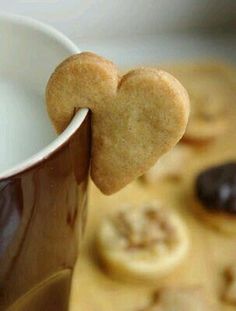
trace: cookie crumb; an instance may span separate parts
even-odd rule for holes
[[[236,305],[236,265],[233,265],[226,270],[226,273],[227,283],[225,291],[223,295],[223,300],[231,304],[232,304]]]
[[[146,308],[140,311],[216,311],[208,300],[205,292],[203,288],[199,286],[190,286],[188,287],[170,287],[164,288],[157,292],[154,296],[152,303]]]

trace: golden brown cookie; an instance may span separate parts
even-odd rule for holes
[[[113,275],[118,278],[133,281],[152,281],[157,282],[163,277],[168,275],[180,265],[186,257],[189,245],[189,239],[188,232],[181,218],[173,211],[167,208],[164,203],[158,201],[136,206],[125,206],[117,212],[103,221],[97,236],[97,250],[100,257],[107,270]]]
[[[47,106],[49,115],[58,132],[62,132],[71,120],[76,110],[85,106],[92,110],[92,144],[91,167],[91,177],[100,190],[106,194],[114,193],[142,174],[155,163],[158,158],[174,146],[184,134],[189,112],[189,101],[187,93],[180,83],[171,75],[163,71],[151,68],[143,68],[134,70],[120,78],[116,66],[108,60],[91,53],[86,52],[71,57],[58,66],[48,82],[46,96]]]
[[[228,65],[214,62],[210,63],[188,64],[170,67],[167,70],[176,76],[188,91],[190,98],[190,102],[191,110],[188,125],[184,137],[186,141],[198,143],[210,141],[215,138],[223,134],[228,127],[229,123],[228,120],[230,112],[230,106],[234,105],[236,99],[235,84],[233,78],[236,72],[233,68]]]
[[[153,302],[150,306],[141,311],[214,311],[218,310],[208,301],[206,294],[203,289],[203,288],[195,286],[191,286],[187,287],[174,287],[164,288],[159,291],[155,298]]]

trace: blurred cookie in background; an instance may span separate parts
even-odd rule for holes
[[[97,235],[97,251],[102,262],[108,272],[118,278],[133,281],[151,281],[158,282],[159,279],[168,275],[179,265],[183,262],[187,254],[189,246],[189,237],[188,232],[181,218],[175,212],[170,209],[162,202],[157,201],[149,203],[133,206],[124,206],[119,211],[103,220]]]
[[[193,204],[196,213],[210,225],[219,230],[225,233],[232,234],[236,234],[236,162],[229,162],[214,166],[203,171],[197,176],[195,184],[195,192],[196,200]]]
[[[180,180],[185,172],[186,164],[191,158],[192,152],[193,152],[191,148],[184,144],[180,143],[171,150],[161,157],[151,169],[144,174],[142,178],[146,183],[151,184],[155,183],[163,179]]]
[[[191,143],[204,143],[209,142],[221,135],[226,131],[229,126],[229,117],[232,105],[235,105],[236,95],[236,85],[235,83],[236,71],[233,67],[226,64],[214,62],[209,62],[211,63],[188,64],[170,67],[166,69],[179,79],[189,93],[191,110],[188,125],[184,136],[184,140]]]

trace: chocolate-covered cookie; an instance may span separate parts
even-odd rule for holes
[[[198,198],[207,210],[211,211],[222,212],[232,214],[236,214],[236,162],[228,163],[210,168],[202,172],[198,177],[196,183],[196,193]]]
[[[217,166],[211,167],[205,170],[199,174],[196,180],[195,189],[197,201],[197,209],[200,213],[208,222],[224,232],[232,233],[236,233],[236,162],[229,162]]]

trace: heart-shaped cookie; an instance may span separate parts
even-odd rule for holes
[[[184,134],[189,114],[189,99],[187,93],[183,87],[174,77],[167,73],[153,68],[143,68],[134,70],[120,78],[116,66],[109,61],[92,53],[86,52],[71,57],[58,66],[48,82],[46,97],[48,112],[51,119],[58,132],[63,131],[73,116],[75,109],[86,107],[92,110],[92,143],[91,166],[91,177],[99,189],[106,194],[111,194],[117,191],[142,174],[155,163],[160,156],[174,146]]]

